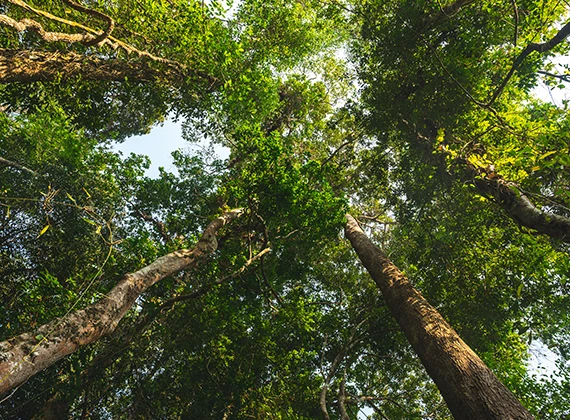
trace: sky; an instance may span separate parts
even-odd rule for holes
[[[148,135],[134,136],[127,139],[122,143],[113,145],[113,149],[121,151],[125,157],[132,153],[146,155],[150,157],[151,161],[151,167],[146,171],[146,175],[153,178],[159,177],[159,167],[163,167],[168,172],[176,172],[171,153],[180,149],[187,151],[198,149],[208,144],[200,143],[190,143],[185,141],[182,137],[182,121],[177,122],[167,119],[163,124],[155,126]],[[229,150],[220,146],[215,146],[215,150],[220,158],[227,158],[229,154]]]

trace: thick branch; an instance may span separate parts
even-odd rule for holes
[[[9,83],[18,82],[27,83],[41,81],[48,82],[75,78],[79,76],[84,80],[105,81],[122,81],[126,79],[141,82],[166,80],[172,83],[180,83],[184,80],[181,74],[168,68],[164,69],[158,69],[151,66],[146,60],[123,60],[111,58],[104,59],[96,56],[87,56],[71,52],[67,53],[23,50],[0,49],[0,83]]]
[[[476,167],[468,162],[465,163],[468,173],[473,180],[474,184],[481,193],[492,198],[514,219],[521,225],[535,230],[540,233],[570,244],[570,219],[566,217],[544,211],[535,206],[533,202],[523,193],[518,185],[512,182],[506,181],[496,174],[489,175],[481,168]]]
[[[32,332],[23,334],[0,343],[0,394],[20,385],[36,374],[64,357],[112,332],[126,313],[132,306],[140,294],[159,281],[196,264],[202,256],[215,251],[217,245],[215,236],[221,227],[243,214],[240,208],[225,213],[211,222],[194,248],[176,251],[161,257],[149,265],[133,273],[126,274],[112,290],[101,300],[81,310],[72,312],[43,326]]]
[[[339,390],[338,399],[339,411],[341,415],[341,420],[350,420],[346,408],[346,391],[345,387],[346,383],[346,375],[344,374],[342,379],[340,383]]]
[[[21,21],[17,21],[3,14],[0,17],[0,24],[8,26],[19,32],[30,30],[35,32],[43,39],[48,42],[58,42],[58,41],[70,43],[81,42],[85,43],[91,41],[94,37],[88,34],[73,34],[57,32],[48,32],[44,30],[41,24],[36,21],[29,19],[22,19]]]
[[[161,63],[169,67],[169,71],[181,73],[179,75],[192,75],[199,76],[203,78],[210,79],[211,84],[215,84],[218,80],[201,72],[190,70],[183,64],[179,62],[154,55],[147,51],[141,50],[110,35],[110,31],[114,28],[114,23],[107,28],[102,34],[99,31],[77,22],[55,16],[43,10],[34,8],[22,0],[6,0],[9,2],[48,19],[68,25],[72,27],[81,29],[89,33],[79,36],[83,37],[80,41],[87,45],[102,44],[104,43],[108,45],[114,50],[121,49],[128,54],[134,54],[140,58],[144,58],[157,63]],[[103,19],[107,20],[111,18],[101,13],[90,9],[84,8],[76,3],[74,3],[76,9],[78,7],[87,13],[94,13]],[[61,34],[71,36],[70,34]],[[76,40],[71,42],[78,42]]]
[[[429,374],[439,389],[455,419],[486,419],[533,419],[531,415],[441,316],[411,284],[405,276],[363,232],[354,218],[348,214],[345,233],[363,264],[382,292],[387,305]]]

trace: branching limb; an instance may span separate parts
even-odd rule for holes
[[[48,323],[36,329],[0,343],[0,393],[4,393],[18,386],[34,375],[66,356],[114,331],[121,320],[143,292],[156,283],[165,278],[196,265],[203,256],[215,250],[213,238],[222,227],[242,214],[243,209],[234,209],[223,214],[208,224],[194,249],[183,249],[164,255],[145,267],[135,272],[126,274],[103,298],[81,310],[71,311],[61,318]]]
[[[22,19],[21,21],[17,21],[3,14],[0,17],[0,24],[5,25],[10,27],[18,32],[22,32],[28,30],[36,32],[42,39],[48,42],[61,42],[74,43],[78,42],[85,43],[92,41],[94,39],[92,35],[88,34],[72,34],[57,32],[51,32],[45,31],[42,25],[36,21],[29,19]]]
[[[556,74],[545,71],[538,71],[538,73],[546,76],[556,78],[565,82],[570,82],[570,74]]]
[[[484,195],[492,198],[514,219],[521,225],[569,244],[570,242],[570,218],[542,210],[533,203],[516,183],[507,181],[497,174],[487,174],[483,168],[476,167],[466,160],[461,160],[468,173],[477,189]]]
[[[246,262],[242,267],[231,274],[227,276],[217,280],[212,284],[204,286],[197,290],[189,294],[177,296],[166,301],[164,303],[161,307],[166,308],[173,306],[177,302],[197,298],[205,294],[211,290],[214,285],[219,285],[224,283],[236,277],[240,274],[244,272],[250,265],[271,251],[271,248],[265,248]]]
[[[179,62],[161,57],[156,56],[145,50],[141,50],[114,37],[110,33],[114,27],[114,23],[108,27],[101,35],[100,31],[94,29],[80,23],[59,17],[40,9],[35,8],[26,3],[22,0],[7,0],[8,2],[23,8],[26,10],[51,20],[84,30],[87,34],[58,34],[62,36],[65,35],[70,37],[68,42],[79,42],[86,43],[90,45],[99,44],[97,45],[105,44],[114,50],[121,49],[128,54],[134,54],[142,58],[146,58],[154,62],[165,64],[172,70],[182,74],[194,75],[208,79],[212,87],[219,81],[209,75],[202,72],[191,70],[186,66]],[[107,20],[104,14],[98,14],[100,18]],[[100,13],[95,11],[87,12],[85,7],[86,13]],[[81,6],[75,3],[75,6]]]
[[[528,56],[533,52],[537,52],[542,53],[550,51],[564,40],[570,35],[570,21],[563,26],[553,38],[546,42],[542,43],[531,43],[520,53],[514,61],[509,71],[493,94],[491,98],[486,105],[490,107],[502,93],[514,73]]]
[[[172,241],[172,237],[168,233],[166,227],[163,222],[156,219],[138,208],[135,207],[134,209],[139,216],[144,220],[151,223],[155,226],[163,240],[166,245]]]
[[[103,13],[96,10],[85,7],[78,3],[72,0],[63,0],[63,2],[72,8],[78,11],[89,15],[102,20],[107,23],[107,29],[102,33],[91,41],[85,42],[85,45],[88,46],[98,45],[110,36],[114,29],[115,25],[115,21],[109,16]]]

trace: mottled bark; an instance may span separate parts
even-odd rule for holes
[[[133,273],[126,274],[112,290],[99,301],[81,310],[76,311],[42,326],[33,332],[25,333],[0,343],[0,394],[6,392],[28,380],[29,378],[85,345],[89,344],[110,333],[116,328],[119,322],[141,294],[155,283],[165,278],[192,266],[204,255],[215,251],[217,244],[214,236],[222,226],[236,218],[243,212],[240,208],[228,212],[217,218],[207,226],[201,238],[192,250],[184,249],[162,256],[149,265]]]
[[[48,82],[60,80],[73,79],[79,77],[84,80],[107,81],[122,81],[129,80],[141,82],[167,81],[171,83],[181,83],[184,79],[183,74],[171,68],[156,69],[149,61],[142,59],[125,60],[113,58],[102,58],[92,55],[88,56],[70,52],[53,52],[22,50],[0,49],[0,83],[11,83],[15,82],[28,83],[41,81]]]
[[[476,420],[507,419],[532,419],[533,417],[441,316],[411,284],[405,276],[362,231],[354,218],[347,214],[348,221],[345,227],[345,233],[363,264],[382,292],[387,305],[429,374],[439,389],[455,419]]]

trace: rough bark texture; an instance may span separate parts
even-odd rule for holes
[[[535,230],[542,234],[570,243],[570,219],[559,215],[543,211],[535,206],[522,192],[516,184],[508,182],[502,179],[494,179],[484,178],[475,180],[476,187],[483,193],[491,196],[520,224]]]
[[[17,82],[28,83],[42,81],[47,82],[59,80],[72,79],[80,76],[84,80],[107,81],[123,81],[127,79],[142,82],[165,80],[177,83],[184,81],[182,74],[172,69],[158,69],[151,66],[149,62],[142,59],[134,60],[125,60],[109,58],[100,58],[96,56],[87,56],[71,52],[67,53],[23,50],[0,49],[0,83],[10,83]]]
[[[476,167],[467,161],[463,160],[467,174],[473,179],[473,183],[482,194],[491,197],[514,219],[521,225],[535,230],[540,233],[565,242],[570,244],[570,219],[566,217],[544,211],[535,206],[531,200],[521,191],[517,184],[507,181],[497,174],[488,175],[482,168]]]
[[[25,333],[0,343],[0,394],[6,392],[28,380],[32,376],[83,346],[93,342],[113,331],[125,314],[132,306],[141,293],[160,280],[192,266],[202,256],[216,250],[217,246],[215,235],[222,226],[236,218],[243,212],[240,208],[228,212],[217,218],[208,225],[194,249],[176,251],[159,258],[149,265],[133,273],[126,274],[112,290],[101,300],[81,310],[76,311],[42,326],[33,332]]]
[[[411,284],[392,262],[370,240],[363,232],[354,218],[347,214],[348,221],[345,227],[345,233],[362,262],[380,289],[387,304],[428,373],[438,387],[455,419],[476,420],[505,419],[532,419],[533,417],[459,336],[443,318]]]

